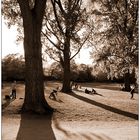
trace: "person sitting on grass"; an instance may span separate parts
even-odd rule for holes
[[[87,89],[85,89],[85,93],[90,94],[91,94],[91,91]]]
[[[78,90],[78,84],[76,82],[75,87],[75,89]]]
[[[10,99],[13,99],[13,96],[12,91],[9,95]]]
[[[92,93],[100,96],[104,96],[102,94],[96,93],[98,92],[94,89],[92,89]]]
[[[57,97],[57,90],[53,90],[50,94],[49,98],[55,100],[57,100],[56,95]]]
[[[97,94],[96,90],[92,89],[92,91],[91,91],[87,89],[85,89],[85,93],[90,94]]]
[[[98,94],[97,93],[95,89],[92,89],[92,93],[94,94]]]
[[[93,94],[101,96],[104,96],[96,92],[96,90],[92,89],[92,91],[88,90],[89,89],[85,89],[85,93],[90,94],[92,94],[93,96]]]

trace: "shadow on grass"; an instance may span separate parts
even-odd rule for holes
[[[4,103],[2,105],[2,109],[6,108],[10,103],[12,101],[8,100],[4,100]]]
[[[92,93],[85,93],[85,91],[77,89],[73,89],[73,91],[83,92],[81,93],[91,95],[96,95],[103,96],[103,95],[96,92],[97,93],[90,92]]]
[[[3,98],[4,102],[2,105],[2,109],[6,108],[11,102],[15,100],[16,99],[4,99]]]
[[[52,115],[41,115],[25,114],[21,114],[21,119],[20,126],[17,136],[16,140],[56,140],[54,133],[51,126]]]
[[[113,140],[111,138],[103,134],[97,134],[92,132],[92,133],[87,131],[83,133],[84,132],[74,132],[68,131],[62,128],[57,120],[54,120],[54,124],[56,129],[60,131],[63,135],[61,136],[63,137],[62,140],[68,140],[66,139],[71,140],[78,140],[76,139],[80,140],[78,139],[85,140]]]
[[[52,99],[50,98],[48,99],[55,101],[59,103],[64,103],[62,100],[53,98]]]
[[[138,120],[138,115],[136,114],[121,110],[122,109],[118,109],[114,107],[112,107],[108,105],[103,104],[99,102],[86,98],[82,96],[78,95],[77,94],[73,92],[74,93],[68,94],[76,98],[86,102],[93,105],[100,107],[104,109],[112,112],[115,113],[128,117],[132,118],[133,119]]]

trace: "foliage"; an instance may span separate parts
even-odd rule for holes
[[[77,65],[74,61],[72,61],[71,66],[71,79],[72,81],[81,82],[90,82],[96,79],[94,77],[93,74],[92,67],[89,66],[84,64]],[[48,72],[46,74],[47,78],[48,76],[52,78],[49,79],[62,80],[63,80],[63,69],[60,64],[61,63],[55,62],[49,67],[51,68],[47,68],[48,70]]]
[[[8,0],[3,0],[1,4],[1,8],[2,16],[3,17],[5,22],[9,29],[11,26],[16,26],[17,28],[18,33],[17,37],[16,41],[17,39],[17,44],[19,41],[23,41],[24,34],[23,32],[23,28],[22,23],[23,25],[22,18],[22,17],[19,5],[17,1],[15,0],[10,1]]]
[[[63,78],[63,70],[61,65],[59,64],[61,63],[55,62],[53,63],[52,63],[49,69],[48,74],[49,76],[55,78],[53,79],[59,80],[57,79],[62,80]]]
[[[21,80],[25,80],[25,62],[23,56],[22,56],[18,54],[10,54],[8,55],[2,59],[2,78],[5,82],[6,79],[6,81]]]
[[[108,72],[108,76],[112,78],[122,76],[129,68],[131,72],[133,68],[137,68],[138,64],[138,0],[127,1],[125,0],[112,0],[114,1],[107,0],[103,0],[99,2],[95,1],[99,4],[99,9],[98,14],[100,11],[100,15],[97,16],[104,17],[104,24],[105,24],[109,25],[103,31],[99,33],[100,37],[100,43],[98,43],[98,45],[102,44],[101,49],[100,48],[98,49],[92,54],[95,59],[96,62],[102,64],[104,68],[104,70]]]

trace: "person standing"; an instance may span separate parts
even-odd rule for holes
[[[131,99],[134,99],[135,85],[133,85],[132,84],[130,93],[131,95]]]
[[[15,99],[16,99],[16,82],[15,80],[12,84],[12,98]]]

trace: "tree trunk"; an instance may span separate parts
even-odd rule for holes
[[[70,74],[71,76],[70,67],[70,54],[69,56],[70,50],[70,39],[68,39],[70,38],[66,39],[66,44],[64,50],[64,59],[63,72],[64,72],[63,75],[63,81],[62,92],[69,93],[71,92],[70,81]]]
[[[129,69],[127,73],[125,73],[124,79],[125,91],[129,91],[128,92],[131,90],[130,85],[130,74]]]
[[[40,113],[44,113],[51,110],[51,108],[48,104],[45,99],[44,92],[43,73],[42,58],[42,54],[41,49],[42,51],[41,38],[41,34],[42,22],[45,9],[46,1],[47,0],[42,0],[42,2],[38,1],[32,10],[31,8],[30,10],[29,3],[25,0],[18,0],[20,7],[23,19],[24,35],[24,41],[25,61],[25,71],[26,69],[25,78],[25,97],[23,106],[23,110],[26,111],[30,111]],[[44,2],[44,6],[43,4]]]

